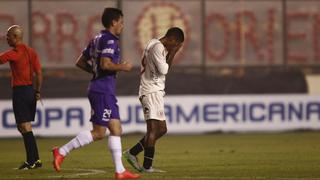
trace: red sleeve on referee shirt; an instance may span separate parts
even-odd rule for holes
[[[12,50],[8,50],[10,51],[7,51],[3,53],[0,54],[0,64],[3,64],[9,61],[11,61],[15,60],[13,51]]]
[[[41,71],[41,67],[39,57],[37,53],[32,49],[32,63],[33,69],[36,73],[37,72]]]

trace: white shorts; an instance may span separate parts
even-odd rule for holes
[[[164,121],[166,120],[164,110],[164,98],[165,92],[163,91],[159,91],[140,96],[139,100],[140,100],[143,110],[144,114],[145,121],[146,120],[152,119]]]

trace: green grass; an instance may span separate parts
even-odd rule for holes
[[[295,133],[255,134],[217,134],[185,136],[165,136],[158,142],[156,152],[154,166],[167,171],[166,173],[156,174],[142,174],[142,179],[151,180],[175,180],[184,179],[191,180],[195,179],[230,180],[264,179],[295,180],[301,179],[306,180],[313,180],[320,179],[320,132],[301,132]],[[112,179],[114,172],[109,151],[107,149],[107,141],[106,139],[72,152],[65,160],[62,172],[56,174],[51,165],[51,148],[56,145],[61,145],[67,142],[70,138],[62,139],[38,138],[38,142],[41,158],[45,167],[34,170],[21,171],[13,169],[24,160],[25,154],[22,139],[0,139],[0,179],[87,179],[93,180]],[[122,139],[124,149],[129,147],[137,142],[141,136],[124,136]],[[132,170],[128,163],[124,162],[126,167]],[[138,157],[142,160],[142,154]]]

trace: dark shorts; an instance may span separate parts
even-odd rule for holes
[[[35,117],[36,109],[36,104],[35,91],[32,85],[28,86],[19,86],[13,87],[13,91],[12,98],[13,107],[16,123],[18,124],[26,122],[34,121]]]
[[[98,93],[93,92],[89,92],[88,95],[89,100],[91,107],[91,117],[90,121],[96,124],[107,127],[110,119],[119,119],[120,121],[119,108],[117,104],[117,100],[115,96],[114,95]]]

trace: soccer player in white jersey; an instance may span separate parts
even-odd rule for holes
[[[166,120],[164,112],[164,102],[163,98],[165,94],[165,79],[174,57],[183,44],[184,38],[184,33],[179,27],[173,27],[166,32],[165,36],[159,39],[151,39],[144,49],[141,68],[141,77],[139,91],[139,99],[143,108],[144,116],[147,126],[147,131],[143,138],[135,145],[131,149],[124,151],[124,156],[131,165],[137,170],[141,172],[164,172],[160,170],[152,167],[155,150],[156,141],[167,132]],[[140,166],[136,156],[144,150],[144,159],[143,166]]]

